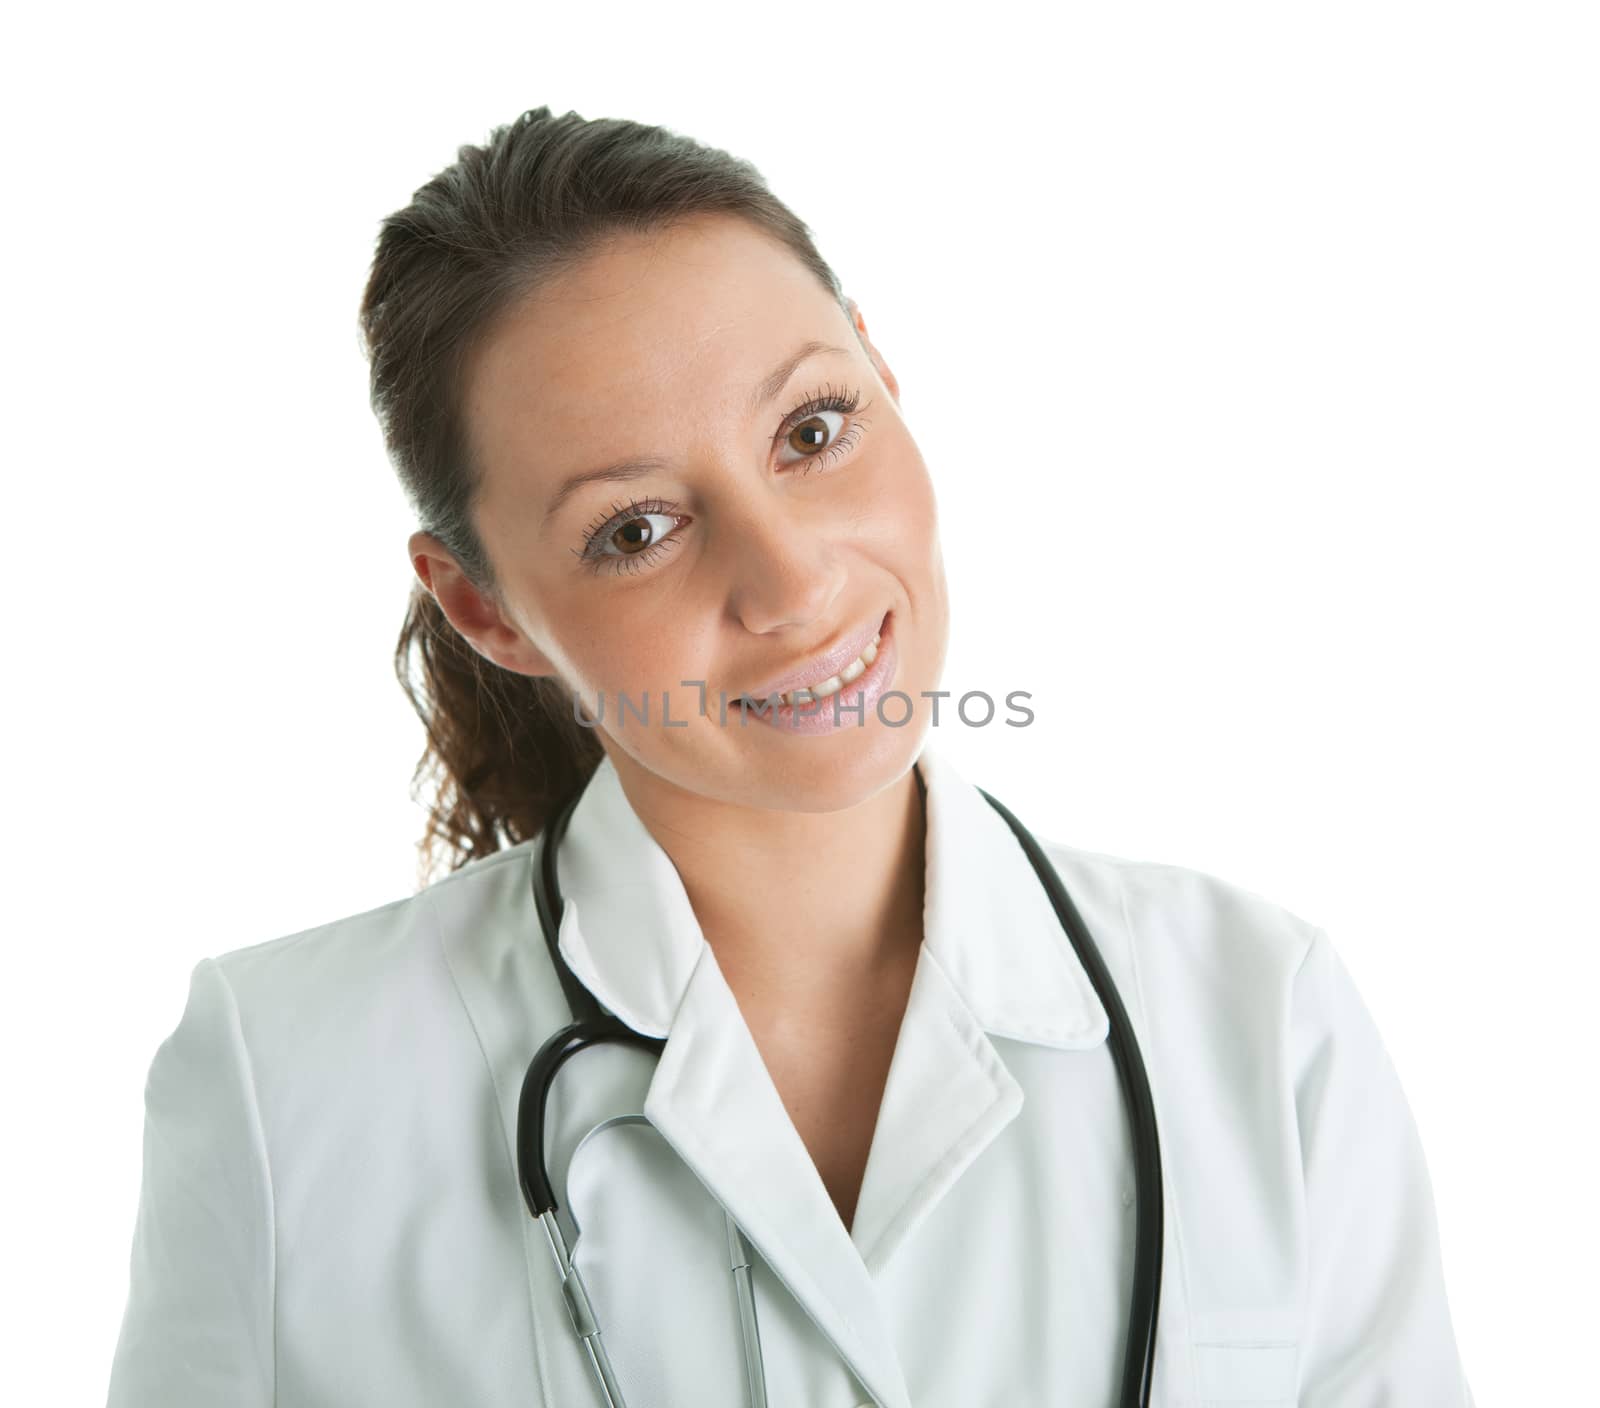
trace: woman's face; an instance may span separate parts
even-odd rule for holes
[[[488,659],[522,674],[558,674],[578,696],[620,772],[644,786],[664,783],[735,805],[829,812],[856,803],[906,773],[919,750],[944,661],[949,616],[932,481],[898,406],[899,386],[851,303],[853,322],[791,251],[739,218],[710,215],[649,236],[625,235],[543,287],[494,326],[468,365],[464,387],[468,434],[483,477],[474,520],[504,591],[499,605],[476,593],[434,538],[413,536],[412,558],[454,623]],[[854,682],[809,711],[836,726],[818,734],[747,711],[741,724],[740,696],[784,679],[836,646],[870,638],[887,616],[878,666],[860,677],[869,690],[857,724]],[[625,461],[635,467],[608,478],[578,478]],[[873,703],[883,689],[904,691],[904,699]]]

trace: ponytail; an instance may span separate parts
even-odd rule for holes
[[[524,675],[501,668],[472,648],[452,625],[431,593],[415,581],[393,659],[399,683],[425,726],[427,742],[411,778],[413,800],[427,783],[435,788],[425,832],[419,844],[419,884],[425,885],[436,870],[441,844],[450,848],[450,870],[535,836],[558,807],[587,781],[605,754],[593,727],[577,723],[571,694],[557,678]]]

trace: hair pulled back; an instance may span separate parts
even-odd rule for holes
[[[588,120],[540,106],[493,130],[484,145],[459,147],[456,160],[415,192],[409,204],[382,221],[359,315],[363,347],[370,364],[370,403],[382,429],[386,451],[422,528],[441,541],[476,588],[501,601],[499,584],[471,518],[481,476],[470,460],[463,418],[462,369],[498,316],[618,233],[647,233],[699,214],[739,215],[788,246],[847,312],[839,280],[814,246],[809,229],[770,189],[753,164],[664,128],[616,118]],[[561,804],[589,778],[604,754],[594,729],[576,722],[571,692],[557,677],[527,676],[498,667],[460,636],[421,581],[415,579],[394,655],[395,674],[425,728],[426,744],[411,778],[413,799],[427,780],[436,785],[419,851],[419,883],[428,884],[443,843],[450,870],[536,835]]]

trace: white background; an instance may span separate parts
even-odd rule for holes
[[[1041,833],[1083,847],[1211,870],[1326,927],[1379,1023],[1411,1101],[1433,1174],[1454,1327],[1480,1404],[1546,1402],[1583,1381],[1596,1236],[1591,1158],[1597,854],[1596,513],[1600,303],[1600,45],[1589,5],[1347,3],[1029,7],[605,5],[585,24],[574,6],[55,7],[12,22],[5,88],[7,704],[13,889],[3,1004],[6,1401],[101,1402],[127,1287],[147,1064],[178,1018],[195,961],[410,894],[424,814],[407,789],[422,738],[389,663],[412,574],[403,547],[412,523],[369,410],[355,314],[379,220],[489,128],[532,106],[659,122],[752,159],[814,230],[902,384],[902,408],[937,480],[954,611],[946,687],[1034,691],[1031,729],[943,727],[934,741]]]

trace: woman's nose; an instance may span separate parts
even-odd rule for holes
[[[719,551],[725,552],[732,608],[749,630],[760,632],[826,619],[833,604],[847,586],[848,570],[835,525],[820,511],[805,512],[783,503],[781,493],[740,507],[724,516],[718,528]]]

